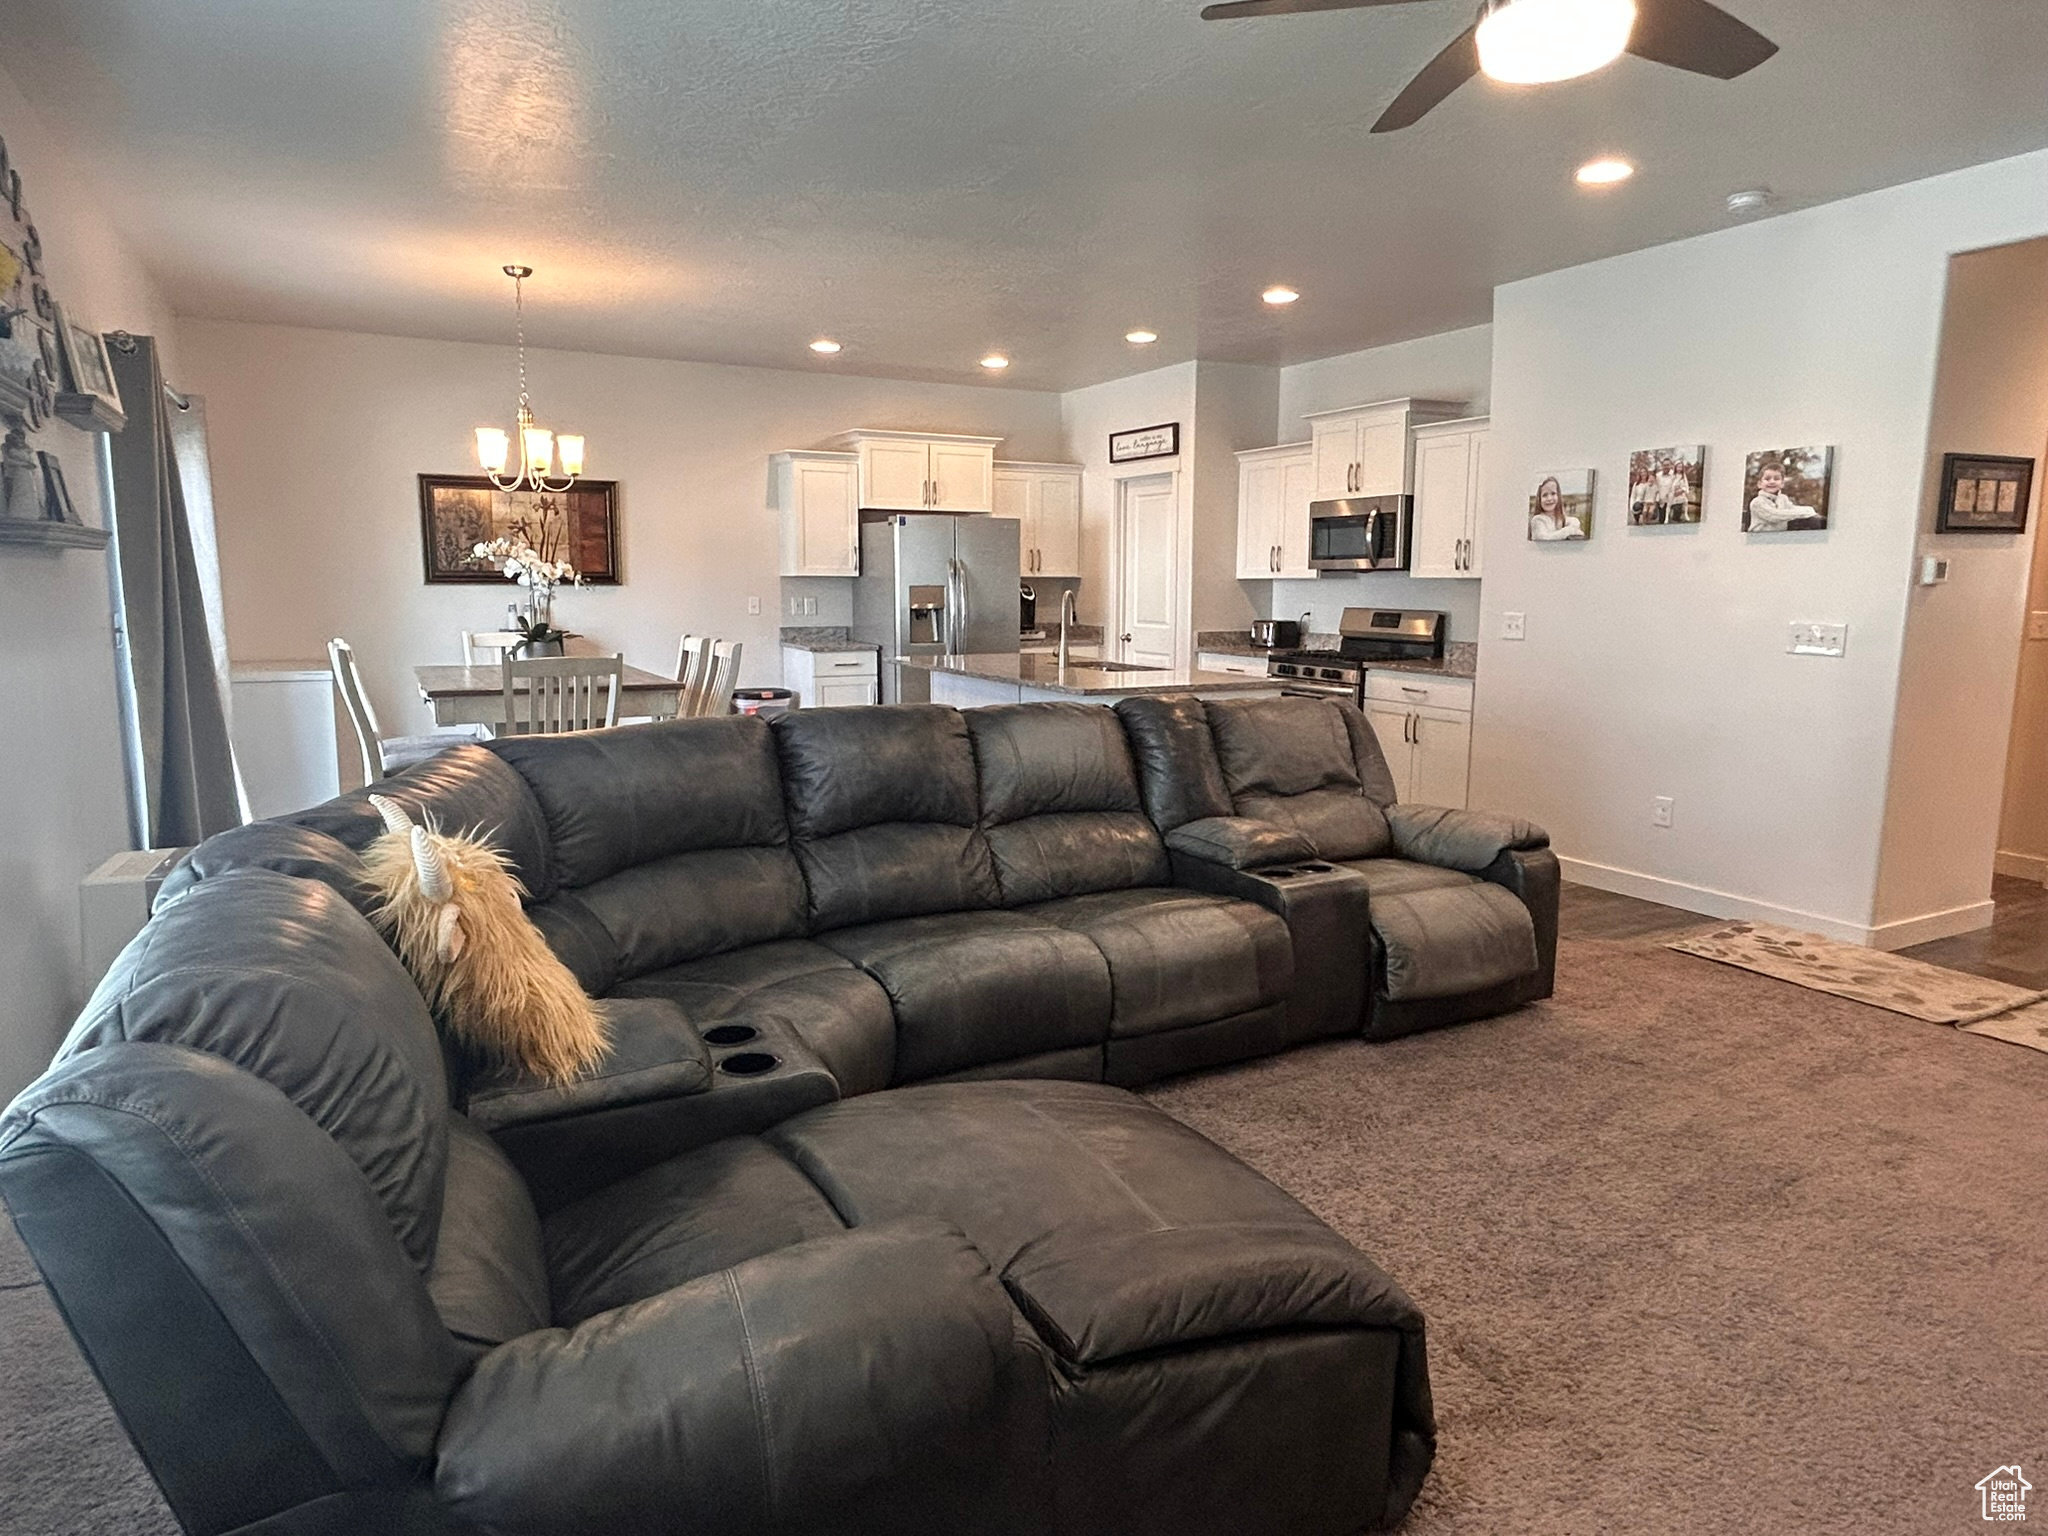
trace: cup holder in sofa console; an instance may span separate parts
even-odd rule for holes
[[[771,1053],[760,1051],[743,1051],[724,1057],[719,1063],[719,1070],[729,1075],[739,1077],[754,1077],[770,1072],[781,1064],[781,1058]]]
[[[713,1027],[702,1031],[702,1038],[708,1044],[718,1047],[729,1047],[741,1045],[759,1038],[759,1030],[751,1026],[742,1024],[727,1024]]]
[[[1335,871],[1335,866],[1327,863],[1316,862],[1300,866],[1299,872],[1311,874],[1329,873]]]

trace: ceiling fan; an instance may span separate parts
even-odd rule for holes
[[[1410,127],[1477,73],[1513,84],[1549,83],[1593,72],[1625,52],[1661,64],[1729,81],[1757,67],[1779,51],[1775,43],[1708,0],[1484,0],[1478,18],[1414,78],[1372,127],[1376,134]],[[1224,20],[1415,3],[1420,0],[1224,0],[1203,7],[1203,19]]]

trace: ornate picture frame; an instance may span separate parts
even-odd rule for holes
[[[1950,453],[1945,455],[1936,522],[1937,533],[2024,533],[2027,527],[2037,460],[2022,457]]]
[[[472,555],[474,544],[539,529],[545,520],[560,519],[563,557],[578,570],[584,585],[619,585],[622,581],[617,550],[616,481],[578,480],[565,492],[503,491],[482,475],[418,475],[424,579],[427,584],[495,584],[508,580],[497,567]]]

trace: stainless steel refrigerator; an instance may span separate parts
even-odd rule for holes
[[[884,703],[929,701],[929,673],[893,665],[896,657],[1012,653],[1019,651],[1020,523],[987,515],[888,514],[866,518],[861,525],[861,572],[855,581],[852,638],[881,646],[881,698]]]

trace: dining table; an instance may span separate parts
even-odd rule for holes
[[[431,707],[435,726],[481,726],[491,730],[504,725],[503,674],[498,663],[422,665],[414,668],[421,698]],[[679,713],[680,685],[676,679],[628,666],[624,667],[617,713],[620,720],[635,718],[669,719]]]

